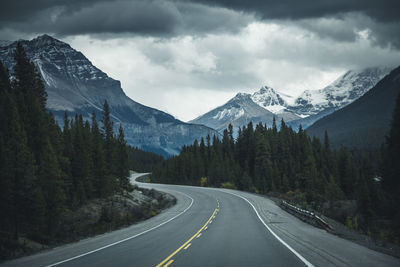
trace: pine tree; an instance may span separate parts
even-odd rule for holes
[[[33,151],[36,161],[39,161],[42,146],[43,147],[47,129],[47,116],[45,106],[47,96],[44,85],[38,72],[32,62],[30,62],[20,41],[17,45],[14,57],[16,63],[14,69],[13,89],[15,93],[19,114],[23,122],[26,132],[30,149]]]
[[[107,101],[105,100],[103,107],[102,114],[103,116],[101,121],[103,125],[102,128],[102,133],[104,137],[105,143],[104,143],[106,166],[106,172],[110,175],[114,173],[112,163],[114,162],[113,157],[113,147],[114,141],[113,126],[113,122],[111,119],[111,115],[109,106]]]
[[[55,152],[48,138],[45,143],[41,157],[39,169],[39,181],[42,191],[46,205],[46,231],[49,236],[54,236],[60,222],[61,215],[65,208],[65,200],[66,200],[63,188],[64,187],[63,183],[62,176],[58,163],[57,157]]]
[[[330,149],[330,144],[328,134],[326,130],[325,129],[324,136],[324,147],[328,152]]]
[[[386,145],[386,154],[384,160],[384,177],[383,184],[384,188],[393,195],[400,195],[400,164],[397,162],[400,158],[400,93],[397,98],[395,109],[393,113],[393,118],[391,122],[389,134],[387,138]]]
[[[108,181],[108,177],[106,174],[106,169],[105,154],[103,145],[104,141],[100,131],[98,125],[95,112],[93,112],[91,117],[92,125],[91,132],[92,136],[91,147],[91,157],[93,164],[93,171],[94,181],[95,193],[97,197],[104,197],[109,195],[112,190]]]
[[[36,218],[31,217],[33,210],[30,208],[40,201],[40,198],[35,199],[32,194],[36,192],[35,162],[33,156],[28,147],[26,134],[21,122],[16,106],[10,97],[5,108],[9,113],[9,119],[7,122],[7,132],[3,135],[5,143],[4,151],[6,156],[3,163],[4,168],[2,171],[2,179],[10,190],[7,190],[7,199],[6,216],[10,219],[14,238],[17,239],[21,233],[28,231],[29,228],[38,229],[33,225],[28,226],[31,219],[41,220],[41,213],[38,213]],[[37,208],[42,208],[40,204]]]
[[[391,122],[389,134],[386,141],[386,146],[383,165],[383,187],[387,195],[388,203],[387,208],[389,217],[393,218],[394,223],[393,228],[395,231],[395,235],[398,241],[400,238],[400,213],[399,209],[400,203],[400,166],[399,162],[400,156],[400,94],[399,94],[396,101],[396,105],[393,113],[393,117]]]
[[[126,142],[124,137],[124,133],[122,125],[120,124],[117,140],[116,157],[116,162],[115,160],[117,178],[118,178],[120,183],[120,187],[124,189],[128,189],[130,183],[129,182],[129,171],[128,152]]]

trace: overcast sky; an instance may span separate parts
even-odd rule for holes
[[[297,95],[306,89],[318,89],[327,85],[347,70],[379,65],[394,67],[400,65],[400,0],[304,0],[300,1],[290,0],[133,0],[1,0],[0,5],[0,40],[30,39],[40,34],[47,33],[70,44],[74,48],[82,52],[99,68],[115,79],[120,80],[127,95],[140,103],[166,111],[184,121],[190,120],[226,102],[238,92],[252,93],[266,84],[286,94]]]

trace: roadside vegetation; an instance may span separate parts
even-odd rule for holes
[[[229,188],[236,188],[241,190],[283,198],[301,207],[320,212],[337,220],[351,228],[365,233],[382,242],[392,242],[398,245],[400,240],[400,213],[398,207],[400,203],[400,163],[400,107],[399,98],[387,142],[382,146],[382,150],[350,150],[343,146],[338,149],[331,149],[327,132],[322,142],[316,138],[310,138],[301,127],[296,132],[282,120],[279,131],[274,119],[271,129],[260,123],[254,127],[252,123],[239,129],[238,136],[234,139],[232,126],[225,130],[221,139],[215,136],[195,141],[192,145],[182,147],[180,155],[170,158],[158,166],[153,172],[152,181],[156,182],[185,184]]]
[[[160,157],[128,146],[125,141],[123,127],[119,127],[118,135],[114,135],[109,106],[105,100],[100,123],[93,112],[90,122],[84,120],[81,114],[70,118],[65,114],[63,129],[59,127],[51,113],[46,110],[47,95],[40,75],[33,63],[28,60],[22,45],[18,44],[15,53],[16,64],[11,75],[0,61],[0,219],[0,260],[20,255],[39,247],[50,246],[87,235],[90,224],[84,220],[92,221],[92,230],[93,234],[119,227],[157,213],[158,207],[132,208],[130,214],[121,211],[127,210],[135,188],[129,182],[129,168],[142,165],[141,171],[160,161]],[[88,205],[100,211],[98,221],[93,221],[93,216],[79,217],[80,212]],[[83,222],[71,221],[75,217]]]

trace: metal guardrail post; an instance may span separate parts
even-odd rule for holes
[[[301,216],[305,218],[313,220],[314,222],[326,229],[332,229],[332,227],[324,220],[318,216],[314,213],[310,211],[301,209],[295,206],[290,204],[283,200],[281,202],[281,206],[282,206],[286,209],[287,209],[295,213],[296,214]]]

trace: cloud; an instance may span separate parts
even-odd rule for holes
[[[205,35],[205,34],[238,32],[249,24],[258,21],[285,23],[298,23],[322,38],[329,38],[338,42],[354,42],[358,37],[358,32],[366,29],[370,32],[368,37],[378,46],[387,46],[393,49],[400,49],[400,17],[397,12],[400,8],[400,2],[396,0],[358,0],[354,1],[342,0],[322,0],[318,1],[310,0],[299,1],[285,0],[195,0],[191,1],[181,0],[41,0],[34,1],[25,0],[2,0],[0,4],[0,33],[6,38],[20,35],[29,36],[38,33],[50,33],[59,37],[71,35],[90,34],[97,38],[108,39],[117,37],[137,35],[163,37],[167,38],[185,35]]]
[[[115,79],[121,80],[123,88],[130,97],[137,101],[170,112],[182,120],[189,120],[223,103],[238,92],[253,92],[263,85],[268,85],[286,93],[294,95],[306,89],[317,89],[325,86],[347,70],[379,65],[394,66],[400,63],[400,18],[397,13],[400,5],[399,0],[335,0],[305,0],[301,1],[283,0],[142,0],[1,0],[0,5],[0,39],[31,38],[38,34],[47,33],[62,39],[81,51],[97,66]]]
[[[400,49],[400,21],[396,22],[379,22],[361,13],[349,13],[338,17],[331,17],[311,19],[303,19],[296,22],[297,25],[312,32],[322,38],[328,38],[333,41],[346,42],[354,42],[360,38],[369,39],[373,45],[384,47],[389,47],[393,49]],[[361,32],[368,33],[360,36]]]
[[[321,0],[317,1],[311,0],[294,1],[290,0],[251,0],[247,1],[237,0],[197,0],[197,2],[209,5],[220,6],[236,10],[252,12],[259,14],[263,19],[290,19],[295,20],[309,18],[317,18],[329,16],[337,16],[345,13],[356,12],[363,13],[379,21],[399,21],[398,11],[400,7],[400,3],[396,0],[383,0],[379,1],[373,0],[355,0],[351,1],[347,0],[337,0],[333,1],[329,0]]]
[[[370,38],[362,38],[363,32],[353,41],[334,42],[329,38],[321,38],[314,32],[294,23],[278,24],[279,23],[254,22],[236,33],[221,33],[209,34],[197,37],[191,36],[179,36],[172,38],[162,38],[137,36],[105,40],[94,39],[87,36],[68,37],[64,40],[81,51],[98,67],[115,79],[121,80],[124,91],[133,99],[141,103],[155,107],[168,112],[182,120],[189,120],[222,104],[239,92],[252,93],[265,84],[287,94],[296,95],[307,89],[318,89],[326,86],[347,70],[379,65],[396,66],[400,61],[400,52],[384,47],[374,47]]]
[[[216,32],[233,32],[247,25],[254,17],[224,8],[211,8],[204,5],[188,2],[180,2],[161,0],[137,0],[133,1],[127,0],[103,1],[50,1],[40,0],[36,6],[33,1],[22,2],[5,0],[1,3],[8,3],[0,10],[0,15],[4,15],[0,21],[0,29],[13,29],[24,33],[37,32],[53,33],[57,36],[63,36],[85,34],[110,37],[121,36],[121,34],[129,34],[168,37],[189,34],[200,34]],[[23,13],[16,12],[24,6]]]

